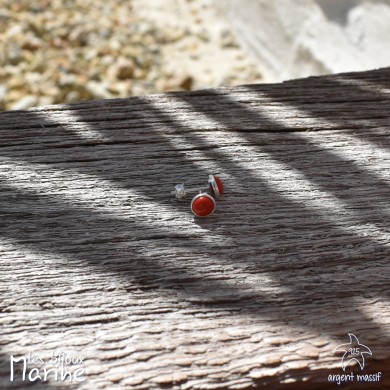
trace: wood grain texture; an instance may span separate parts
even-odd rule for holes
[[[10,356],[21,356],[33,351],[45,356],[62,349],[85,359],[86,380],[80,384],[52,381],[35,383],[33,388],[122,389],[315,389],[336,388],[327,375],[343,373],[335,346],[348,342],[348,333],[358,335],[360,342],[370,347],[374,355],[366,358],[366,373],[382,372],[382,380],[369,388],[390,388],[390,202],[390,69],[311,78],[270,85],[256,85],[45,107],[0,114],[0,294],[0,389],[20,389],[30,387],[26,382],[10,381]],[[190,198],[179,202],[169,194],[174,185],[183,181],[190,186],[205,185],[209,173],[218,174],[225,182],[226,196],[218,202],[214,216],[197,221],[189,211]]]

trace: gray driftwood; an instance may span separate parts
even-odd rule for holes
[[[27,388],[28,382],[10,381],[10,356],[19,357],[31,352],[46,357],[59,350],[84,359],[85,381],[72,387],[80,389],[247,389],[257,387],[271,389],[317,389],[338,387],[328,381],[329,374],[342,374],[340,353],[333,351],[337,345],[349,342],[348,333],[352,333],[373,352],[366,356],[365,374],[382,372],[382,380],[371,388],[390,388],[390,121],[390,69],[304,79],[273,85],[256,85],[45,107],[0,114],[0,252],[1,291],[0,312],[0,389]],[[211,218],[195,220],[189,208],[191,198],[179,202],[169,194],[176,183],[204,186],[209,173],[216,173],[225,181],[226,193]],[[56,389],[54,380],[37,383],[33,388]],[[346,371],[362,372],[351,364]],[[69,388],[68,382],[59,382],[60,387]]]

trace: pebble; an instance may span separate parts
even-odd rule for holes
[[[136,0],[82,0],[76,1],[42,0],[28,1],[2,0],[0,15],[0,110],[23,109],[37,105],[66,103],[99,98],[122,98],[142,94],[158,93],[170,90],[188,90],[261,81],[261,76],[256,67],[240,49],[231,31],[221,22],[209,1],[166,0],[162,3]]]
[[[28,95],[23,97],[22,98],[11,105],[10,109],[13,110],[21,110],[34,106],[37,102],[37,97],[32,95]]]

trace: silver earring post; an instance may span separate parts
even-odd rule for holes
[[[205,191],[205,190],[209,189],[209,187],[201,188],[187,188],[183,185],[185,184],[177,184],[174,191],[170,191],[173,196],[174,194],[176,198],[181,199],[185,197],[188,193],[199,192]]]
[[[181,199],[185,197],[189,192],[204,192],[208,190],[210,191],[211,195],[215,197],[216,199],[220,199],[223,193],[224,188],[221,179],[217,176],[210,174],[208,180],[208,187],[186,188],[183,183],[175,185],[175,191],[171,191],[171,194],[176,196],[176,198]]]

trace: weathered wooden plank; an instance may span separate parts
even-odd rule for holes
[[[354,333],[374,354],[366,357],[365,373],[383,372],[375,388],[390,387],[389,226],[390,165],[389,113],[390,68],[375,71],[305,79],[272,85],[257,85],[46,107],[0,114],[0,270],[2,275],[0,313],[0,388],[26,388],[27,382],[10,381],[10,356],[21,356],[31,351],[46,357],[62,349],[84,359],[85,381],[74,386],[81,389],[123,388],[230,389],[260,388],[289,389],[329,388],[328,374],[342,374],[341,355],[334,352],[335,346],[348,342],[348,333]],[[169,194],[175,184],[184,181],[191,186],[204,184],[209,173],[218,173],[226,183],[226,196],[218,202],[216,214],[204,220],[195,220],[189,210],[190,199],[179,202]],[[36,383],[36,388],[55,388],[55,381]]]

